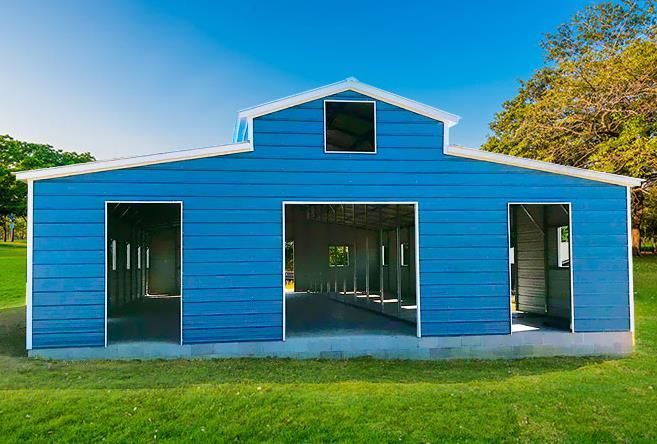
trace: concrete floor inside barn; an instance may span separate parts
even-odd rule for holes
[[[180,296],[156,296],[148,295],[137,302],[130,305],[129,309],[118,315],[108,317],[108,340],[109,344],[116,343],[137,342],[144,341],[180,343]]]
[[[325,294],[301,293],[286,293],[286,340],[179,345],[180,297],[149,297],[124,316],[109,318],[109,345],[105,347],[90,347],[30,350],[29,355],[56,359],[157,358],[204,357],[245,357],[340,358],[364,356],[393,359],[495,358],[516,358],[534,356],[612,355],[621,356],[632,352],[632,332],[576,333],[555,329],[532,317],[515,314],[513,335],[450,336],[417,338],[415,324],[341,302]]]
[[[286,333],[288,337],[331,336],[341,336],[366,334],[375,335],[416,335],[416,326],[410,323],[331,299],[326,294],[304,293],[286,293]]]

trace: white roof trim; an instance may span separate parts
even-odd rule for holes
[[[240,153],[254,151],[250,142],[231,144],[218,146],[174,151],[169,152],[99,161],[56,167],[24,171],[14,173],[17,179],[25,181],[47,179],[91,173],[126,168],[130,168],[163,163]]]
[[[363,83],[351,77],[344,80],[318,88],[269,102],[240,111],[238,119],[246,118],[250,119],[328,96],[349,90],[354,91],[408,110],[445,123],[448,128],[457,124],[461,120],[459,116],[441,110],[401,96],[380,89]]]
[[[566,166],[530,159],[523,158],[497,153],[453,145],[449,145],[444,147],[444,154],[453,156],[497,163],[507,165],[575,177],[596,181],[629,187],[633,187],[640,186],[644,180],[627,176],[601,172],[580,168]]]

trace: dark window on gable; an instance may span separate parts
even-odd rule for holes
[[[355,152],[372,153],[376,152],[375,139],[375,102],[351,102],[325,101],[325,152]]]

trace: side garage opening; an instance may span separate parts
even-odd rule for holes
[[[544,329],[571,330],[572,306],[570,220],[570,206],[566,204],[513,204],[509,206],[511,292],[512,331],[522,331]]]
[[[107,334],[109,343],[140,341],[180,342],[181,330],[181,225],[182,203],[150,203],[108,202],[106,209],[107,237],[106,259],[107,267]]]
[[[417,302],[416,221],[415,204],[342,204],[322,203],[302,204],[288,203],[284,205],[285,218],[286,310],[286,336],[318,336],[360,334],[417,335]]]

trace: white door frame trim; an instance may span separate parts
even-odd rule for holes
[[[285,243],[286,239],[285,218],[285,213],[286,205],[385,205],[413,205],[414,209],[415,218],[414,222],[415,226],[415,260],[416,268],[415,272],[416,298],[416,335],[418,338],[422,337],[421,310],[420,283],[420,264],[419,257],[420,253],[419,244],[419,201],[312,201],[298,201],[282,200],[282,210],[282,254],[281,258],[282,274],[282,340],[286,341],[286,315],[285,280]]]
[[[572,211],[572,202],[568,201],[542,202],[537,202],[528,201],[524,202],[507,202],[507,254],[508,274],[509,294],[510,324],[510,334],[512,334],[512,325],[513,327],[511,300],[511,287],[512,289],[511,276],[510,249],[510,211],[511,205],[568,205],[569,231],[569,246],[570,262],[569,266],[570,282],[570,308],[571,312],[570,329],[571,334],[575,332],[575,317],[574,294],[574,271],[573,248],[573,234]]]
[[[180,335],[179,344],[183,346],[183,302],[184,284],[183,260],[184,256],[183,237],[183,224],[184,202],[180,201],[140,200],[108,200],[104,202],[104,245],[103,249],[104,253],[104,328],[104,347],[108,347],[108,304],[107,300],[108,296],[108,238],[108,205],[116,203],[119,204],[178,204],[180,207],[180,295]]]

